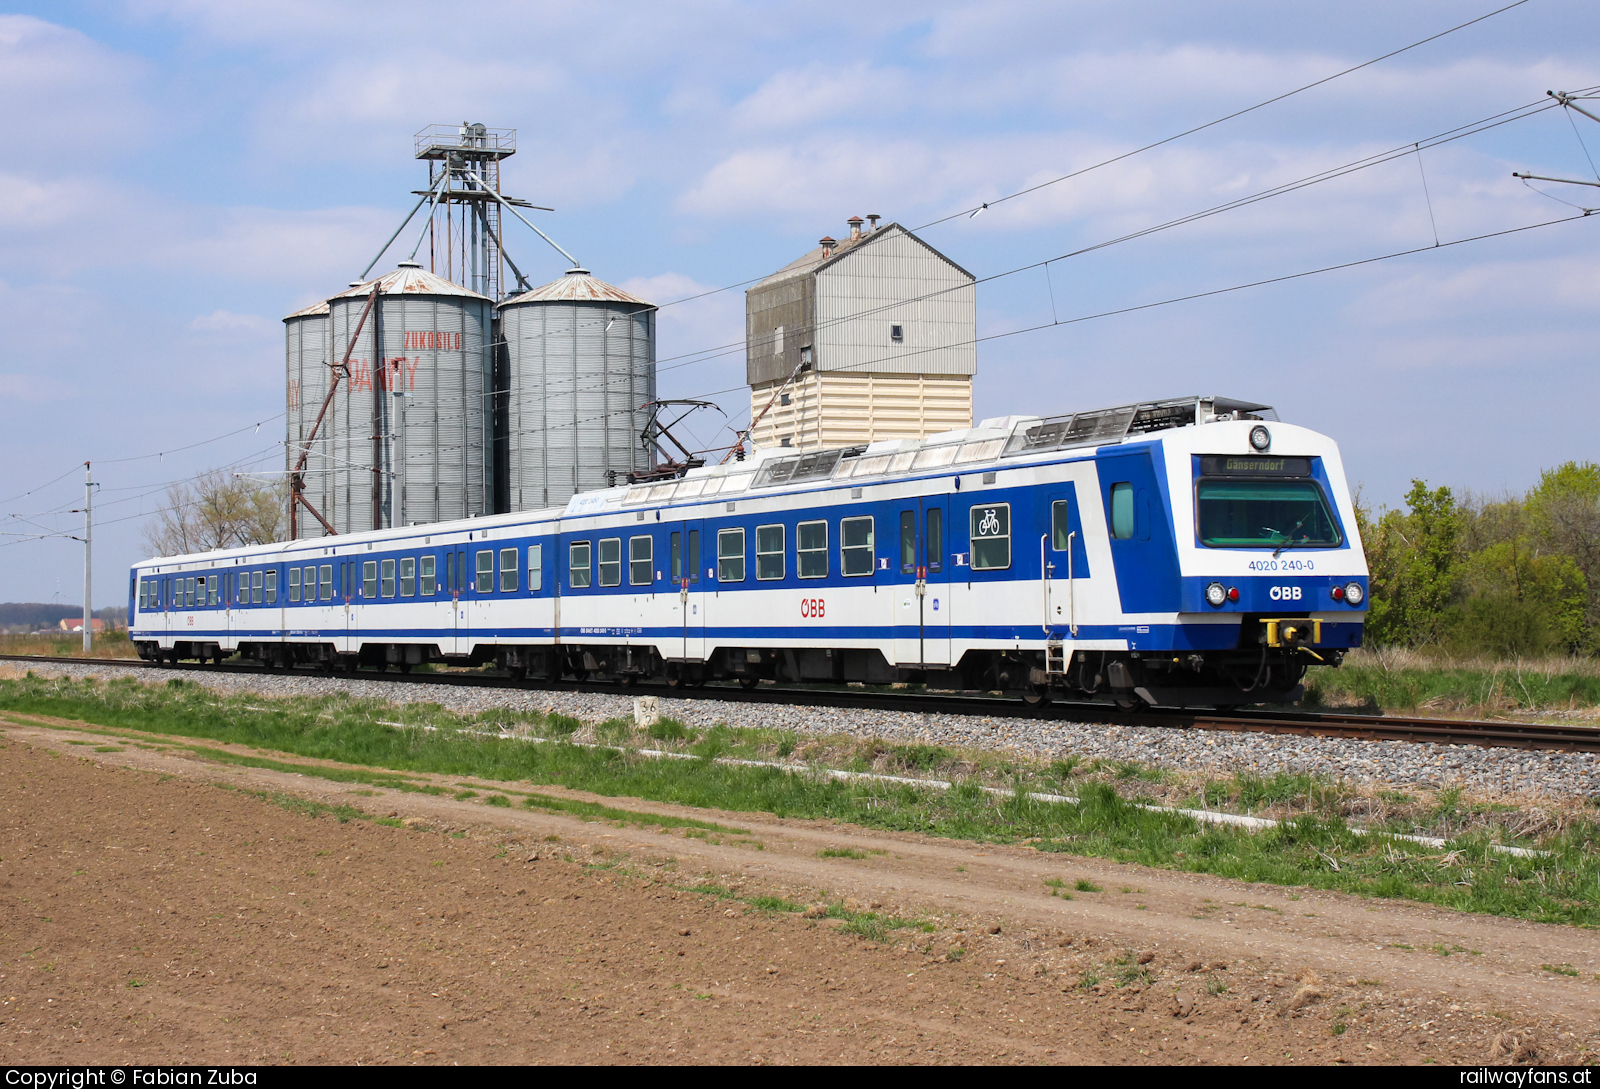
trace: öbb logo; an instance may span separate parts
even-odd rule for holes
[[[1302,586],[1274,586],[1270,588],[1269,595],[1272,600],[1297,601],[1302,599]]]
[[[802,599],[800,606],[800,615],[805,618],[823,618],[825,614],[825,601],[821,599]]]

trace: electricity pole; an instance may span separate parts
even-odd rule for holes
[[[86,656],[91,650],[93,609],[92,602],[92,491],[96,485],[91,478],[91,462],[85,461],[85,507],[80,510],[85,516],[82,542],[85,546],[84,567],[83,616],[82,621],[83,629],[82,649]],[[77,509],[67,513],[80,513]]]
[[[86,657],[91,652],[92,640],[92,493],[93,486],[90,471],[90,462],[85,461],[85,485],[86,495],[84,512],[85,516],[84,541],[85,548],[84,565],[84,589],[82,649]]]

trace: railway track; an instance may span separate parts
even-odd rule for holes
[[[1600,752],[1600,730],[1590,727],[1355,714],[1240,710],[1224,713],[1155,709],[1121,710],[1107,704],[1059,701],[1032,708],[1019,700],[977,695],[796,688],[763,685],[755,689],[713,685],[697,688],[676,688],[653,684],[620,685],[603,683],[519,681],[500,675],[477,673],[407,673],[367,671],[333,674],[352,679],[406,682],[419,684],[619,695],[644,695],[752,704],[784,704],[988,717],[1029,718],[1166,728],[1258,733],[1575,752]],[[177,672],[265,674],[263,667],[247,665],[172,666],[135,659],[75,658],[0,654],[0,661],[128,667]],[[307,670],[275,675],[327,676]]]

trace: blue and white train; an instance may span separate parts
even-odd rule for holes
[[[1160,706],[1224,706],[1296,700],[1308,665],[1336,665],[1362,638],[1368,575],[1339,451],[1330,438],[1280,421],[1270,407],[1196,396],[1053,417],[1008,417],[928,438],[816,451],[762,449],[743,461],[693,469],[674,479],[579,494],[563,508],[148,560],[131,569],[131,636],[144,659],[205,661],[235,654],[267,664],[403,670],[424,662],[496,664],[517,676],[664,680],[675,687],[718,680],[881,684],[912,681],[943,689],[1012,691],[1031,703],[1061,695]]]

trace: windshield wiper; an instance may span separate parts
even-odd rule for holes
[[[1278,558],[1282,551],[1291,544],[1294,533],[1298,531],[1310,515],[1307,515],[1291,529],[1283,541],[1273,553],[1273,559]]]

